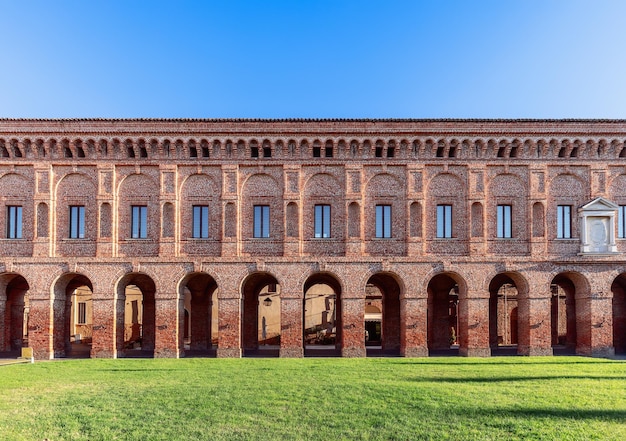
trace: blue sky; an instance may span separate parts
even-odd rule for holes
[[[96,1],[28,1],[0,0],[0,117],[49,118],[419,118],[626,118],[626,1],[617,0],[381,1]]]

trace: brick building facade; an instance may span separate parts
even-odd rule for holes
[[[463,356],[486,356],[507,351],[530,356],[567,352],[603,357],[626,352],[626,121],[554,120],[15,120],[0,120],[0,353],[31,346],[38,360],[73,355],[78,343],[87,345],[91,357],[214,355],[227,358],[262,353],[291,357],[320,354],[351,356],[382,354],[417,356],[456,351]]]

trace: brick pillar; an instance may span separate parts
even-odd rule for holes
[[[519,296],[518,301],[518,354],[530,356],[549,356],[553,354],[551,340],[551,295],[547,288],[545,294],[542,289],[530,290],[530,295]]]
[[[365,338],[364,305],[364,298],[345,298],[343,295],[341,299],[342,305],[341,311],[342,315],[341,322],[342,326],[341,347],[341,351],[342,357],[366,357]]]
[[[459,331],[460,341],[459,354],[463,356],[472,357],[486,357],[491,355],[491,351],[489,343],[489,293],[487,292],[484,296],[470,295],[459,298]]]
[[[427,298],[405,298],[400,300],[401,308],[400,316],[401,334],[401,355],[408,357],[424,357],[428,356],[427,334]]]
[[[577,319],[577,343],[576,354],[598,357],[609,357],[614,356],[613,338],[612,293],[606,294],[602,292],[593,292],[591,295],[576,299]]]
[[[30,297],[29,302],[30,307],[29,312],[29,323],[28,327],[29,333],[29,345],[33,350],[34,358],[42,360],[47,359],[51,359],[55,356],[52,347],[51,321],[50,310],[50,301],[46,293],[43,298],[36,298]]]
[[[125,350],[124,346],[125,338],[125,297],[121,296],[123,297],[116,299],[114,306],[115,310],[115,347],[116,357],[125,357]]]
[[[242,353],[241,346],[241,300],[237,291],[235,290],[228,292],[220,288],[218,304],[218,341],[217,358],[234,358],[241,357]]]
[[[2,326],[0,329],[0,352],[9,351],[11,346],[6,344],[10,337],[10,318],[6,314],[6,306],[7,302],[5,293],[0,293],[0,323]]]
[[[91,358],[116,358],[117,355],[115,345],[115,325],[114,318],[115,302],[113,298],[100,298],[96,293],[92,293],[92,339]]]
[[[281,295],[281,328],[280,351],[280,357],[303,357],[304,353],[303,342],[303,300],[302,296],[296,297],[290,297],[283,292]]]
[[[163,297],[163,293],[155,298],[155,324],[154,329],[155,333],[154,354],[154,358],[178,358],[180,353],[179,330],[179,306],[180,302],[174,290],[174,296]],[[144,303],[144,320],[146,320],[147,312],[147,307]]]
[[[52,331],[53,337],[53,358],[65,357],[67,354],[67,350],[65,338],[66,330],[65,322],[66,312],[66,305],[65,296],[61,299],[57,298],[53,299],[53,327]]]

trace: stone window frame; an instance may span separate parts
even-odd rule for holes
[[[332,237],[332,208],[330,204],[314,204],[314,238],[319,239],[326,239]]]
[[[253,205],[253,238],[258,239],[266,239],[271,237],[270,234],[271,217],[270,214],[270,205]]]
[[[498,204],[496,207],[496,237],[499,239],[509,239],[513,238],[512,208],[512,204]]]
[[[450,239],[454,237],[453,233],[454,217],[453,208],[453,204],[437,204],[436,209],[436,239]]]
[[[6,239],[23,239],[23,205],[6,205]]]
[[[393,237],[392,226],[393,222],[392,205],[390,204],[375,204],[375,237],[378,239],[389,239]]]
[[[568,240],[573,238],[572,232],[573,228],[572,221],[572,210],[573,206],[570,204],[557,204],[556,227],[556,239],[563,239]]]
[[[69,207],[68,228],[69,226],[68,237],[70,239],[85,239],[85,205],[70,205]]]
[[[148,221],[147,217],[148,211],[148,205],[131,205],[131,233],[130,235],[131,239],[148,239]]]
[[[194,239],[206,239],[210,238],[209,229],[210,222],[209,221],[210,213],[208,204],[193,204],[192,207],[192,220],[191,237]]]

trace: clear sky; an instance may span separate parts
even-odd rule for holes
[[[626,0],[466,0],[398,1],[386,0],[196,1],[80,0],[30,1],[0,0],[0,117],[49,118],[571,118],[626,118]]]

